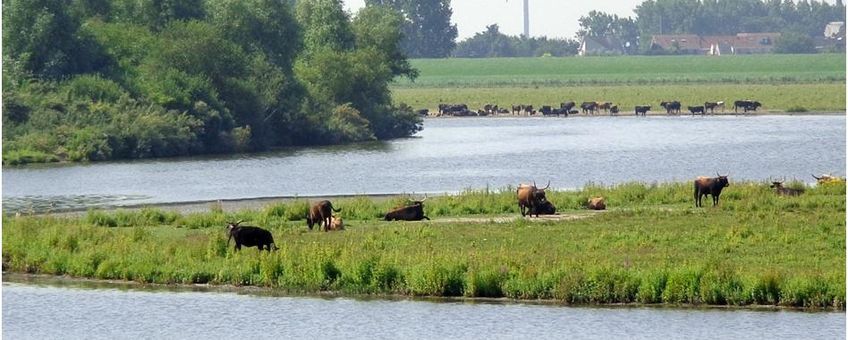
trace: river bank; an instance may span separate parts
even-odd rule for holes
[[[576,191],[551,191],[548,196],[563,217],[582,216],[550,220],[501,217],[518,215],[513,191],[467,191],[458,195],[434,197],[427,200],[424,211],[434,221],[393,223],[379,220],[386,210],[404,202],[398,199],[375,200],[359,197],[334,201],[349,228],[342,232],[308,232],[303,219],[309,204],[304,200],[270,205],[258,210],[226,211],[214,208],[207,212],[181,214],[148,208],[137,211],[89,212],[84,217],[52,216],[5,217],[3,232],[3,267],[5,271],[167,284],[204,284],[267,287],[290,292],[440,297],[501,298],[524,300],[553,300],[572,305],[624,303],[748,306],[759,305],[845,309],[845,184],[810,187],[801,197],[778,197],[763,183],[742,182],[729,186],[717,208],[692,208],[690,183],[647,184],[631,183],[610,187],[588,186]],[[235,253],[227,244],[224,223],[236,219],[271,230],[280,250],[270,253],[247,249]],[[589,215],[582,207],[588,196],[606,196],[609,212]]]

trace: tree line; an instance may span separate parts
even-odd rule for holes
[[[260,150],[278,146],[343,143],[408,136],[421,129],[421,120],[407,105],[392,103],[388,86],[396,77],[416,78],[418,72],[411,67],[403,51],[403,16],[386,6],[368,5],[352,16],[344,10],[340,0],[28,0],[3,2],[3,163],[59,160],[97,160],[153,157]]]

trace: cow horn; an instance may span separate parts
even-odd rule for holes
[[[425,193],[424,197],[425,198],[419,201],[422,202],[426,201],[428,197],[427,196]]]
[[[245,220],[240,220],[238,221],[233,225],[237,226]]]
[[[812,177],[817,180],[820,180],[824,177],[816,177],[816,176],[811,174]]]
[[[534,189],[536,187],[536,183],[534,179],[533,184]]]
[[[550,180],[549,180],[545,188],[541,189],[544,190],[550,187]]]

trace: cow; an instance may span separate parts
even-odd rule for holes
[[[606,207],[604,198],[602,197],[593,197],[588,200],[587,203],[586,207],[591,210],[605,210]]]
[[[712,115],[713,114],[715,113],[715,109],[720,107],[723,111],[724,106],[724,102],[723,101],[719,101],[717,102],[706,102],[704,103],[705,113],[708,109]]]
[[[650,111],[651,107],[652,106],[635,106],[634,111],[637,116],[641,114],[641,115],[645,116],[648,111]]]
[[[538,217],[540,211],[536,207],[541,207],[547,200],[545,191],[550,185],[550,181],[545,188],[538,189],[534,181],[533,185],[525,184],[520,184],[516,191],[520,211],[522,216],[526,216],[529,210],[530,215],[534,214]]]
[[[535,108],[531,105],[525,105],[524,108],[524,113],[528,115],[533,115],[537,112],[533,109]]]
[[[547,105],[543,105],[540,109],[539,112],[540,112],[544,115],[552,115],[553,113],[553,109],[552,107]]]
[[[666,109],[668,115],[669,114],[675,113],[680,114],[681,104],[679,101],[672,101],[668,102],[664,101],[660,103],[660,106]]]
[[[249,247],[257,247],[261,251],[266,249],[269,251],[278,249],[275,244],[272,234],[267,230],[258,227],[248,226],[240,226],[239,224],[244,221],[241,220],[237,222],[228,222],[227,228],[228,230],[227,248],[229,245],[230,239],[235,239],[235,251],[239,251],[242,246]]]
[[[420,116],[425,117],[429,116],[429,110],[427,109],[421,109],[416,111],[416,114]]]
[[[755,111],[762,105],[761,103],[757,101],[747,100],[736,100],[738,101],[734,101],[734,112],[738,113],[738,108],[742,108],[743,109],[743,113],[747,113],[749,111]]]
[[[609,113],[610,107],[611,109],[612,103],[610,102],[596,102],[596,107],[598,111],[603,110],[607,113]]]
[[[493,104],[485,104],[483,108],[486,113],[489,114],[494,114],[498,113],[498,106]]]
[[[535,214],[538,218],[538,215],[552,215],[556,214],[556,208],[550,201],[546,201],[533,207],[530,211],[530,215]]]
[[[568,111],[568,114],[572,115],[574,114],[578,114],[579,112],[579,111],[575,109],[572,109]]]
[[[523,109],[523,105],[512,105],[512,112],[511,112],[513,115],[520,114]]]
[[[713,200],[713,206],[717,205],[719,201],[719,197],[721,193],[722,189],[729,186],[728,177],[727,175],[723,176],[717,173],[717,177],[712,178],[710,177],[698,177],[694,182],[694,194],[696,207],[702,207],[701,200],[703,196],[711,195]]]
[[[839,177],[833,176],[829,174],[824,174],[819,177],[812,175],[813,178],[816,179],[818,184],[825,184],[844,181],[844,179]]]
[[[582,113],[585,114],[590,113],[594,115],[594,113],[597,109],[597,103],[595,102],[582,102],[580,106],[582,110]]]
[[[403,221],[419,221],[425,219],[430,221],[429,217],[425,216],[423,209],[423,202],[427,199],[425,195],[425,198],[419,201],[412,201],[411,205],[396,208],[385,214],[384,219],[387,221],[394,221],[398,220]]]
[[[567,109],[563,108],[558,108],[560,109],[553,109],[552,114],[553,114],[559,117],[561,115],[567,117],[569,113]]]
[[[312,230],[314,225],[318,223],[319,229],[322,225],[325,232],[329,230],[332,222],[332,212],[340,212],[342,209],[334,209],[331,202],[327,200],[323,200],[312,205],[307,216],[307,222],[309,230]]]
[[[329,230],[334,231],[339,231],[344,230],[344,226],[345,226],[342,218],[335,215],[333,215],[333,217]]]
[[[691,113],[694,117],[695,114],[699,114],[704,115],[705,113],[705,106],[688,106],[687,108]]]
[[[575,107],[576,103],[573,101],[567,101],[569,102],[564,102],[560,104],[560,108],[566,110],[566,112],[568,112]]]
[[[613,115],[617,115],[619,113],[619,109],[617,105],[612,105],[609,110],[611,116]]]
[[[783,181],[772,181],[772,185],[769,187],[775,189],[775,193],[781,196],[798,196],[805,191],[802,189],[787,188],[783,186]]]

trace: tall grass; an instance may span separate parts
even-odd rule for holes
[[[334,202],[349,225],[345,232],[308,232],[304,222],[306,201],[270,205],[260,210],[182,214],[151,209],[112,212],[92,211],[82,218],[43,216],[4,217],[3,240],[3,268],[10,271],[158,283],[202,283],[261,286],[301,292],[336,291],[352,294],[398,294],[432,296],[503,297],[518,299],[554,299],[570,304],[617,303],[736,305],[762,304],[814,308],[845,308],[845,183],[807,188],[807,193],[798,197],[778,197],[763,183],[735,183],[726,190],[719,207],[693,208],[689,183],[652,184],[630,183],[613,186],[588,185],[577,191],[551,191],[548,196],[564,214],[588,215],[582,219],[534,222],[522,218],[501,223],[485,222],[495,216],[517,216],[514,189],[468,191],[452,196],[430,198],[424,205],[431,222],[383,222],[380,213],[401,202],[355,198]],[[270,229],[281,250],[269,253],[247,248],[238,253],[226,245],[225,221],[237,219]],[[605,196],[611,211],[592,215],[581,208],[586,198],[597,195]],[[475,222],[440,222],[441,217],[478,216]]]

